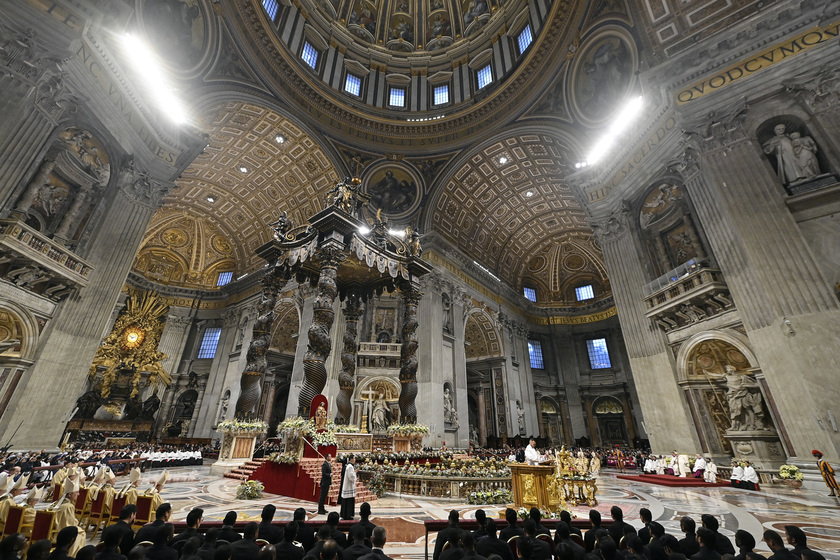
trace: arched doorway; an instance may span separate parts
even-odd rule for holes
[[[168,436],[172,437],[185,436],[190,427],[198,398],[198,392],[193,389],[189,389],[180,394],[171,410],[169,421],[165,429]]]
[[[378,376],[366,379],[358,385],[353,400],[353,423],[369,433],[374,433],[371,414],[376,407],[375,403],[381,399],[385,405],[385,424],[398,423],[399,419],[399,395],[400,389],[395,380],[389,377]]]
[[[601,446],[610,446],[618,444],[624,445],[629,444],[628,432],[626,422],[626,418],[623,404],[617,399],[613,397],[603,397],[596,400],[593,404],[593,414],[596,424],[596,428],[598,436],[598,441]]]

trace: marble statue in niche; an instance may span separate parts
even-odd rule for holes
[[[525,434],[525,426],[524,411],[522,407],[521,403],[518,399],[516,402],[516,408],[518,423],[518,429],[520,434]]]
[[[710,379],[724,379],[726,383],[726,398],[729,410],[730,422],[730,431],[761,431],[769,429],[766,423],[762,396],[758,382],[752,377],[744,373],[740,373],[731,365],[726,365],[724,374],[717,374],[703,370]]]
[[[443,320],[443,331],[448,334],[453,334],[452,321],[452,303],[450,298],[448,294],[444,293],[442,296]]]
[[[457,412],[452,399],[452,392],[450,387],[447,383],[444,387],[444,394],[443,398],[444,408],[444,420],[447,428],[458,429],[459,425]]]
[[[803,136],[798,132],[792,132],[786,135],[786,124],[777,124],[774,128],[774,135],[762,145],[765,154],[773,156],[776,163],[777,175],[784,186],[813,178],[820,174],[819,162],[816,157],[817,147],[813,139],[808,136]]]

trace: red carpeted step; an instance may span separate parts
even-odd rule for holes
[[[709,488],[722,487],[729,487],[731,486],[728,480],[718,482],[713,484],[705,482],[702,478],[682,478],[669,475],[616,475],[616,478],[632,481],[671,487],[705,487]]]

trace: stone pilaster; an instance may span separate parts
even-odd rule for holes
[[[630,230],[630,221],[626,211],[620,211],[595,224],[595,231],[601,245],[612,288],[628,354],[636,380],[639,399],[643,410],[653,453],[662,453],[677,448],[684,449],[688,445],[698,447],[699,440],[686,412],[686,408],[676,380],[672,356],[665,343],[663,335],[645,316],[644,287],[648,281],[642,266],[643,253],[638,245],[636,237]],[[594,426],[590,423],[594,436]]]
[[[558,410],[558,414],[565,429],[571,433],[573,439],[588,436],[584,419],[584,411],[581,403],[579,363],[577,352],[578,345],[574,343],[572,336],[555,334],[553,338],[554,349],[560,382],[564,388],[567,404],[568,418],[564,415],[562,410]],[[574,441],[567,441],[566,444],[572,444]]]
[[[62,422],[73,408],[76,397],[81,394],[86,383],[88,369],[103,336],[110,326],[109,319],[157,203],[166,191],[165,184],[135,172],[132,164],[130,170],[123,170],[107,212],[91,240],[85,258],[93,267],[89,285],[78,294],[61,302],[54,319],[40,339],[35,363],[16,391],[14,398],[27,406],[16,407],[13,414],[6,413],[0,422],[0,432],[25,420],[13,443],[18,444],[25,442],[27,447],[53,447],[57,445],[65,426]]]
[[[840,434],[823,429],[830,424],[829,411],[836,408],[836,400],[830,388],[835,384],[836,357],[840,352],[838,329],[840,322],[840,305],[814,259],[812,253],[784,202],[785,193],[758,144],[744,127],[746,107],[704,124],[702,134],[693,134],[700,165],[686,184],[738,310],[759,363],[751,365],[761,367],[778,410],[777,425],[794,447],[786,450],[789,456],[806,457],[814,447],[835,458],[840,452]],[[726,133],[708,134],[719,129]],[[793,379],[797,390],[790,390]]]

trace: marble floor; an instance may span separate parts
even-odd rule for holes
[[[672,488],[618,479],[606,471],[600,478],[597,508],[607,520],[610,507],[618,504],[625,512],[625,520],[639,528],[638,510],[646,506],[668,532],[680,538],[679,519],[688,514],[698,521],[701,513],[712,513],[720,519],[722,532],[731,537],[737,529],[744,529],[754,535],[759,543],[758,549],[769,556],[769,551],[761,541],[761,535],[765,529],[775,529],[784,535],[784,524],[799,525],[806,533],[810,547],[821,551],[829,559],[840,560],[840,501],[827,496],[827,491],[802,489],[797,490],[766,485],[758,492],[728,488]],[[183,520],[192,507],[203,507],[205,520],[221,520],[227,511],[234,509],[239,512],[239,520],[258,520],[263,504],[272,503],[277,507],[276,520],[291,520],[294,509],[301,507],[314,512],[316,503],[267,494],[261,500],[243,501],[234,499],[237,481],[209,475],[209,467],[183,467],[172,470],[170,479],[163,492],[163,497],[173,505],[175,520]],[[423,521],[430,519],[445,519],[451,509],[459,509],[462,517],[471,518],[478,507],[446,499],[429,499],[412,496],[388,495],[371,503],[374,523],[387,527],[389,541],[385,551],[394,558],[423,559],[425,543]],[[488,515],[497,516],[503,508],[499,506],[485,506]],[[574,510],[577,517],[586,518],[589,509],[584,507]],[[144,477],[152,481],[157,475],[155,471],[147,471]],[[317,522],[326,518],[309,513],[309,519]]]

